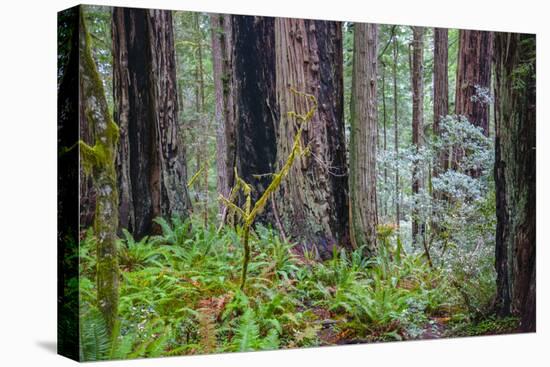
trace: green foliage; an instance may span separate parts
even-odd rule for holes
[[[87,360],[254,350],[324,345],[361,341],[395,340],[421,338],[426,326],[436,318],[451,320],[459,335],[468,333],[469,329],[459,330],[459,325],[470,325],[472,320],[484,320],[488,315],[479,312],[493,293],[489,263],[478,263],[487,256],[475,256],[468,259],[472,267],[440,267],[430,268],[421,254],[406,253],[394,227],[379,227],[380,255],[373,258],[364,258],[362,248],[350,253],[335,250],[332,259],[321,263],[293,253],[293,244],[282,241],[274,230],[260,225],[250,235],[251,253],[247,294],[240,290],[240,274],[243,248],[240,244],[240,228],[222,227],[220,231],[212,226],[205,228],[200,218],[192,218],[184,222],[157,220],[164,234],[135,241],[128,232],[121,242],[121,270],[119,317],[114,333],[113,342],[109,343],[102,320],[92,310],[96,309],[94,274],[94,237],[90,230],[81,245],[80,282],[82,331],[81,340],[82,357]]]
[[[110,339],[106,324],[104,319],[97,309],[92,308],[80,315],[80,325],[79,329],[80,333],[79,337],[80,345],[80,360],[85,361],[98,361],[108,359],[110,347]]]
[[[246,284],[247,270],[250,258],[249,233],[257,215],[262,212],[266,205],[268,200],[279,187],[281,183],[289,173],[294,163],[295,159],[309,154],[309,146],[303,147],[301,137],[304,130],[312,119],[318,107],[316,97],[310,94],[300,92],[290,87],[291,92],[298,96],[305,98],[310,106],[306,114],[300,114],[293,111],[288,112],[288,115],[296,119],[299,123],[299,127],[293,139],[293,146],[289,155],[284,163],[278,172],[272,174],[272,179],[268,186],[258,199],[253,204],[251,193],[252,187],[239,176],[236,167],[234,170],[235,182],[228,199],[221,195],[219,197],[220,201],[233,213],[238,215],[242,222],[243,226],[242,242],[244,251],[240,289],[244,290]],[[241,208],[232,202],[237,198],[237,192],[242,192],[245,196],[245,203]]]
[[[519,327],[519,319],[516,317],[511,317],[499,318],[492,316],[477,322],[471,323],[459,322],[455,322],[449,334],[451,336],[475,336],[482,335],[505,334],[517,332]]]

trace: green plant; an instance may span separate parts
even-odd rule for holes
[[[236,167],[234,172],[235,180],[235,185],[231,191],[229,199],[220,195],[219,199],[230,209],[239,215],[243,223],[243,228],[242,241],[244,253],[243,258],[240,288],[244,290],[246,281],[247,269],[250,259],[250,250],[249,241],[250,229],[254,222],[256,217],[264,208],[272,194],[277,190],[283,180],[288,174],[296,158],[305,155],[309,153],[309,147],[302,148],[301,136],[304,129],[312,118],[317,108],[317,101],[315,96],[301,92],[300,93],[291,87],[291,91],[297,95],[305,97],[312,102],[312,106],[306,114],[299,114],[295,112],[288,112],[289,116],[294,116],[300,123],[298,130],[294,136],[293,147],[286,161],[278,173],[273,173],[271,182],[256,202],[252,205],[251,195],[252,187],[239,177]],[[242,191],[246,198],[243,209],[232,202],[236,199],[238,191]]]
[[[261,337],[259,325],[255,319],[254,313],[251,309],[247,309],[239,319],[239,324],[232,342],[232,349],[236,351],[242,351],[265,350],[278,348],[279,344],[278,331],[275,329],[270,329],[264,337]]]

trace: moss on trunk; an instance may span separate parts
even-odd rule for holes
[[[110,115],[105,97],[104,89],[91,54],[89,38],[81,11],[80,20],[80,39],[79,43],[80,61],[80,77],[81,103],[88,123],[93,131],[95,142],[93,146],[80,142],[81,163],[87,174],[92,176],[95,189],[97,193],[94,227],[97,242],[97,305],[105,319],[109,332],[112,331],[117,318],[118,296],[118,268],[116,242],[116,233],[118,225],[118,204],[117,177],[115,167],[115,160],[119,130]]]

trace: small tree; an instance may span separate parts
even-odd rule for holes
[[[244,291],[247,274],[247,269],[250,258],[250,252],[249,239],[250,229],[254,222],[258,214],[260,214],[266,205],[270,197],[277,189],[280,185],[282,181],[288,174],[296,158],[307,155],[309,151],[309,146],[303,147],[301,141],[301,137],[303,130],[307,124],[312,119],[317,108],[317,99],[312,95],[296,91],[295,89],[291,88],[291,92],[297,95],[305,97],[312,103],[312,106],[306,114],[299,114],[295,112],[288,112],[289,117],[294,117],[299,123],[299,128],[294,138],[292,149],[285,163],[279,172],[272,174],[272,181],[256,202],[252,203],[252,186],[239,177],[236,167],[234,172],[235,180],[235,185],[232,189],[229,198],[227,198],[220,194],[219,198],[227,207],[239,216],[243,224],[242,242],[244,251],[240,289]],[[240,190],[245,196],[244,207],[239,207],[234,203],[238,196]]]

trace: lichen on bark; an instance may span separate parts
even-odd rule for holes
[[[90,146],[82,141],[79,142],[81,165],[85,168],[85,172],[92,177],[97,196],[93,228],[96,237],[97,275],[97,305],[105,320],[109,332],[112,332],[117,317],[118,299],[118,267],[116,243],[116,233],[118,225],[118,197],[115,164],[116,149],[119,136],[119,131],[110,114],[105,96],[104,90],[91,53],[89,37],[85,25],[82,9],[80,14],[79,47],[80,58],[79,67],[79,84],[81,91],[81,103],[88,123],[93,131],[95,138],[94,146]]]

